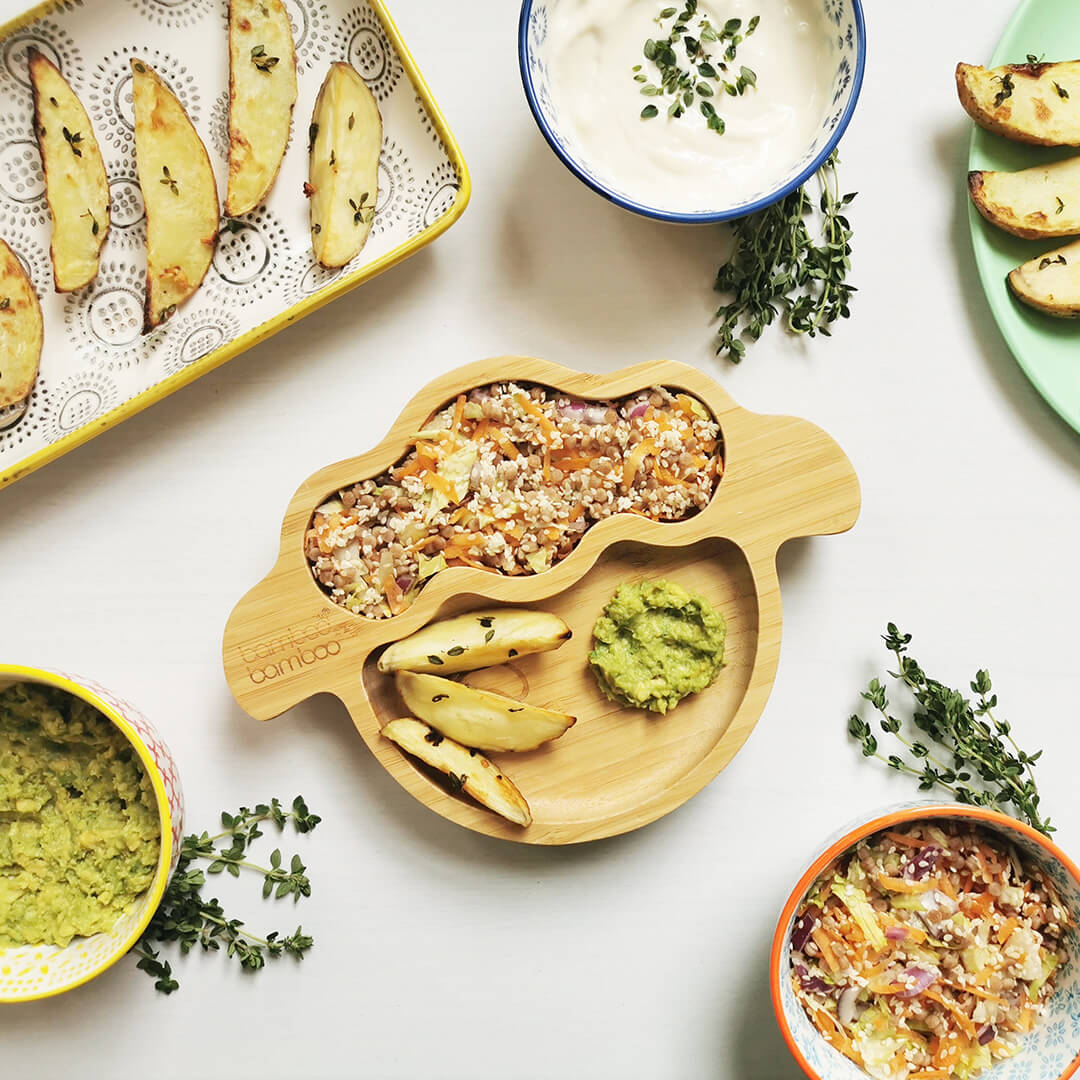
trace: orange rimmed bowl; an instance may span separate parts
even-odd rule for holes
[[[807,1017],[795,994],[790,973],[790,943],[797,909],[821,873],[834,861],[863,839],[885,829],[927,820],[969,821],[1006,838],[1031,862],[1047,872],[1075,920],[1080,917],[1080,869],[1057,845],[1031,827],[1008,816],[985,808],[929,801],[896,806],[847,827],[832,837],[799,879],[784,907],[775,933],[770,958],[770,983],[772,1000],[779,1027],[791,1053],[810,1080],[865,1080],[867,1073],[827,1043]],[[1080,937],[1075,927],[1065,937],[1072,961],[1062,969],[1045,1018],[1026,1038],[1021,1052],[1014,1058],[998,1062],[981,1074],[993,1080],[1066,1080],[1080,1069]]]
[[[140,711],[93,681],[52,670],[14,665],[0,665],[0,690],[14,683],[23,682],[58,688],[90,704],[108,718],[131,743],[151,781],[160,816],[161,846],[157,868],[152,884],[108,932],[73,939],[67,946],[26,946],[0,949],[0,1003],[23,1002],[53,996],[74,988],[101,974],[130,950],[152,918],[178,860],[183,828],[183,796],[174,759],[154,727]]]

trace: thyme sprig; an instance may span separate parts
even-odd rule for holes
[[[287,811],[277,798],[253,808],[242,807],[234,814],[223,812],[220,820],[225,829],[215,834],[189,834],[183,838],[179,863],[155,915],[133,951],[140,957],[137,966],[155,979],[155,988],[168,995],[180,986],[168,961],[163,961],[153,943],[175,942],[185,955],[198,945],[204,951],[225,950],[227,956],[236,958],[244,970],[253,971],[263,968],[267,960],[287,953],[300,959],[314,942],[299,925],[291,935],[276,930],[261,938],[246,929],[243,920],[228,918],[217,898],[205,899],[202,894],[208,875],[226,872],[237,878],[243,868],[263,875],[262,897],[279,899],[292,895],[295,902],[311,894],[311,885],[299,855],[293,855],[286,870],[280,848],[270,854],[268,868],[245,858],[251,844],[263,835],[262,826],[270,822],[282,832],[289,823],[300,834],[311,832],[322,819],[311,813],[302,797],[298,796]],[[207,862],[206,870],[193,865],[199,860]]]
[[[734,223],[736,245],[731,258],[718,272],[715,289],[732,297],[718,309],[716,352],[737,363],[745,357],[746,345],[743,336],[757,342],[766,328],[781,316],[789,330],[798,334],[830,336],[829,325],[850,315],[849,302],[856,289],[849,281],[852,229],[845,213],[856,193],[840,195],[837,169],[838,157],[834,151],[816,175],[820,185],[821,243],[813,241],[806,220],[813,207],[805,185],[772,205]]]
[[[861,695],[876,710],[881,731],[894,736],[918,764],[914,765],[899,754],[882,754],[870,723],[855,714],[848,719],[848,733],[861,743],[863,756],[877,758],[891,768],[918,779],[920,791],[943,788],[959,803],[993,808],[1020,817],[1047,836],[1055,830],[1049,819],[1042,816],[1033,767],[1043,753],[1027,754],[1014,740],[1010,723],[994,715],[998,702],[988,670],[980,669],[969,684],[974,703],[963,694],[926,675],[919,663],[907,653],[912,635],[900,633],[895,624],[889,623],[883,640],[896,659],[897,670],[887,674],[911,693],[915,706],[910,721],[928,739],[908,739],[900,719],[892,714],[885,686],[875,677]]]

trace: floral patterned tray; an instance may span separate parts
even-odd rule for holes
[[[180,98],[205,142],[223,195],[227,173],[228,71],[225,0],[114,0],[110,3],[59,0],[30,12],[0,30],[0,234],[22,260],[43,303],[45,346],[39,378],[29,401],[0,412],[0,487],[7,485],[158,400],[411,254],[443,232],[460,216],[469,198],[469,178],[460,150],[381,0],[286,0],[297,48],[299,91],[289,149],[266,205],[238,219],[224,219],[213,262],[201,289],[165,325],[147,336],[141,333],[145,267],[145,216],[134,164],[130,58],[138,55],[152,64]],[[96,281],[66,296],[54,292],[49,254],[51,228],[33,127],[26,51],[32,45],[58,64],[85,104],[101,146],[112,189],[112,226]],[[384,134],[375,221],[365,249],[342,270],[323,270],[313,260],[303,184],[307,177],[306,132],[316,94],[331,61],[350,60],[380,102]]]

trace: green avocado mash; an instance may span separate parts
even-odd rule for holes
[[[621,585],[594,626],[594,647],[588,658],[602,690],[611,700],[630,706],[665,714],[684,698],[709,686],[723,666],[726,625],[723,616],[704,599],[669,581],[658,580]]]
[[[151,784],[133,747],[109,719],[82,700],[50,687],[21,683],[0,691],[0,947],[45,944],[66,945],[74,936],[109,931],[154,878],[160,850],[160,818]]]

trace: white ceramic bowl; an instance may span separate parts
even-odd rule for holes
[[[828,32],[827,77],[831,89],[830,103],[813,138],[792,159],[789,165],[768,186],[731,205],[704,206],[692,212],[647,205],[602,178],[581,148],[569,139],[552,97],[550,81],[550,58],[547,51],[549,18],[563,0],[523,0],[519,25],[519,64],[525,92],[535,119],[547,142],[569,170],[593,190],[627,210],[655,219],[686,224],[718,222],[743,217],[774,203],[805,183],[820,167],[836,147],[853,114],[862,84],[866,51],[865,28],[861,0],[817,0],[822,6],[822,21]]]
[[[1050,877],[1074,919],[1080,918],[1080,870],[1054,843],[1030,827],[1004,815],[984,808],[932,802],[922,802],[890,808],[843,830],[831,838],[798,881],[785,906],[775,933],[770,962],[770,982],[774,1008],[783,1037],[796,1060],[811,1080],[866,1080],[867,1073],[827,1043],[810,1021],[795,994],[790,973],[791,937],[797,910],[811,887],[827,866],[862,839],[887,828],[929,819],[964,820],[1005,837],[1027,860],[1043,869]],[[990,1080],[1066,1080],[1080,1068],[1080,935],[1074,926],[1065,939],[1072,961],[1061,971],[1045,1017],[1024,1040],[1022,1051],[1014,1058],[996,1063],[982,1074]]]

